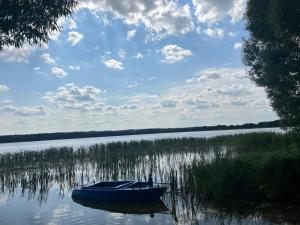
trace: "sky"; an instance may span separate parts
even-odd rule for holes
[[[278,119],[270,106],[264,90],[248,79],[246,67],[242,64],[242,39],[248,35],[244,28],[243,14],[245,10],[246,0],[90,0],[80,0],[80,4],[72,16],[58,20],[62,31],[50,33],[50,42],[40,47],[26,44],[20,49],[6,46],[0,54],[0,135],[29,133],[127,129],[201,126],[205,125],[254,123]]]

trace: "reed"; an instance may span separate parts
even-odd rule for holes
[[[256,152],[246,153],[232,157],[215,158],[212,162],[203,163],[195,162],[191,165],[187,167],[185,173],[188,174],[188,184],[189,188],[194,188],[198,194],[197,196],[205,199],[217,201],[231,201],[235,200],[252,201],[259,201],[296,203],[300,204],[300,153],[299,148],[282,151]]]
[[[172,184],[172,194],[178,193],[186,199],[205,198],[218,201],[238,199],[243,200],[278,200],[299,201],[299,163],[300,157],[298,153],[300,146],[300,136],[293,133],[269,133],[252,133],[221,136],[210,138],[186,138],[164,139],[151,141],[147,140],[92,145],[75,149],[71,147],[50,148],[42,151],[23,151],[15,153],[0,154],[0,193],[13,194],[20,186],[24,196],[31,198],[37,195],[41,202],[46,199],[49,189],[55,184],[59,185],[61,196],[67,190],[93,181],[127,179],[146,180],[150,171],[152,171],[154,180],[160,182],[167,182]]]

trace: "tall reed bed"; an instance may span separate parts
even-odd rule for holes
[[[97,144],[87,147],[83,147],[76,149],[69,147],[50,148],[42,151],[23,151],[15,153],[10,153],[0,154],[0,169],[4,167],[16,166],[26,164],[32,164],[48,162],[56,162],[62,160],[88,160],[117,161],[123,158],[132,159],[147,155],[150,157],[168,153],[173,154],[177,153],[181,154],[190,153],[204,153],[213,152],[217,154],[221,154],[225,152],[238,153],[260,151],[264,152],[284,150],[300,146],[300,139],[299,135],[290,133],[288,134],[266,132],[264,133],[252,133],[220,136],[209,138],[186,138],[164,139],[151,141],[145,140],[140,141],[118,142],[103,144]]]
[[[286,134],[274,133],[250,133],[244,134],[220,136],[211,138],[185,138],[120,142],[92,145],[88,147],[82,147],[75,149],[71,147],[50,148],[42,151],[28,151],[0,154],[0,193],[14,193],[17,187],[21,187],[23,194],[30,198],[38,193],[41,200],[46,198],[51,185],[58,184],[61,191],[94,181],[128,179],[146,180],[151,171],[155,181],[171,183],[172,193],[176,193],[193,198],[203,197],[216,200],[245,199],[282,199],[286,196],[280,196],[281,190],[294,191],[290,196],[295,199],[298,192],[294,188],[289,186],[293,180],[292,176],[297,176],[298,169],[297,164],[300,139],[298,135],[290,133]],[[274,176],[274,174],[281,174],[267,182],[264,179]],[[279,182],[287,184],[283,189]],[[295,174],[287,177],[288,172]]]
[[[216,157],[210,162],[195,162],[185,168],[185,172],[187,181],[187,189],[194,189],[198,198],[206,199],[220,202],[237,200],[248,201],[259,201],[295,203],[300,204],[300,157],[299,138],[293,142],[287,143],[285,147],[273,149],[265,149],[263,152],[261,148],[257,148],[252,151],[248,150],[244,150],[233,157]]]

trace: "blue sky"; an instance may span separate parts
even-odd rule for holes
[[[247,77],[247,73],[241,59],[241,39],[247,37],[242,16],[245,9],[246,0],[194,0],[190,1],[144,0],[81,0],[80,5],[71,18],[60,18],[61,32],[51,33],[51,42],[40,47],[25,45],[20,49],[6,47],[0,54],[0,112],[1,134],[31,133],[42,132],[102,130],[161,127],[177,127],[256,122],[277,119],[276,114],[272,111],[263,89],[256,87]]]

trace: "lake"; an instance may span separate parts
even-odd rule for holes
[[[274,207],[266,205],[255,206],[249,205],[242,206],[236,205],[224,206],[201,201],[195,198],[194,190],[187,187],[185,181],[184,168],[191,164],[194,160],[208,162],[218,155],[231,153],[223,146],[209,146],[199,145],[199,140],[193,139],[172,140],[168,138],[189,137],[212,137],[218,135],[264,131],[282,132],[280,129],[262,129],[243,130],[175,133],[94,138],[2,144],[0,146],[0,177],[0,224],[7,225],[26,224],[51,225],[87,224],[130,224],[134,225],[147,224],[243,224],[297,224],[294,220],[298,212],[292,208],[287,208],[279,206]],[[73,188],[95,181],[131,179],[138,180],[146,180],[151,169],[155,181],[170,183],[170,188],[163,197],[162,201],[154,204],[126,205],[111,205],[80,201],[74,201],[71,197],[71,192]],[[31,152],[27,150],[40,150],[54,146],[58,147],[44,152],[39,151]],[[15,154],[5,154],[5,152],[15,152]],[[117,141],[122,141],[125,143],[113,143]],[[25,150],[22,154],[19,150]]]
[[[149,134],[139,135],[135,135],[113,136],[107,137],[85,138],[73,139],[51,140],[44,141],[24,142],[10,143],[0,144],[0,153],[9,152],[16,152],[22,150],[40,150],[52,147],[70,146],[75,147],[86,146],[91,145],[97,143],[107,143],[121,141],[131,141],[148,140],[152,140],[170,138],[195,137],[212,137],[220,135],[226,135],[242,133],[257,132],[269,132],[267,131],[276,132],[284,132],[279,128],[262,128],[258,129],[245,129],[231,130],[209,131],[186,132],[164,133]]]

